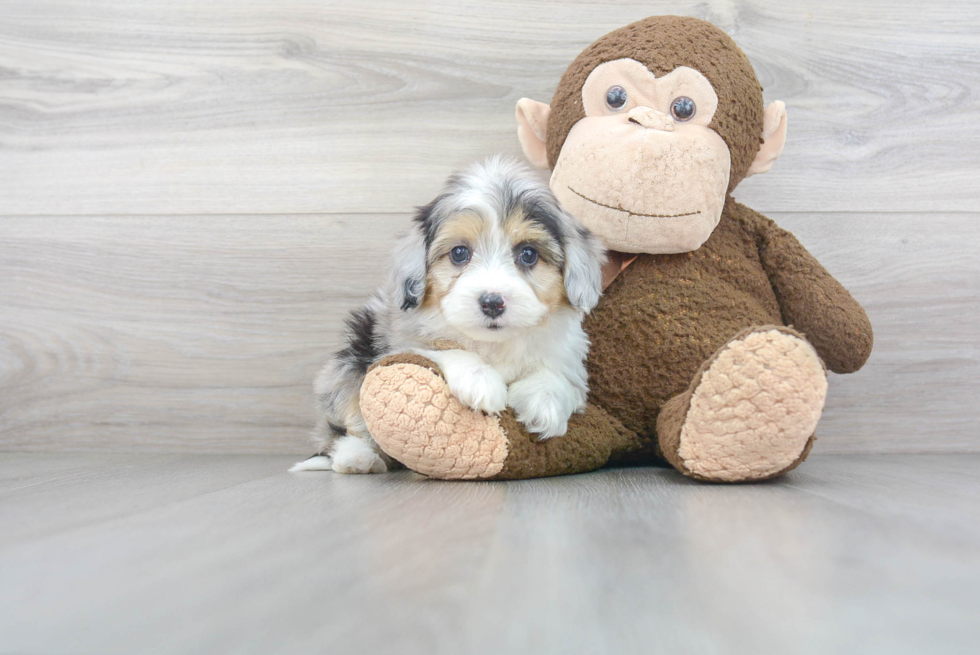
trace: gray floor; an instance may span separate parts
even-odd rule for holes
[[[288,456],[116,455],[41,455],[0,453],[0,653],[304,653],[308,652],[487,653],[976,653],[980,639],[980,455],[817,456],[782,481],[750,486],[716,486],[693,483],[663,469],[613,470],[567,478],[507,483],[441,483],[405,473],[366,477],[285,473]]]

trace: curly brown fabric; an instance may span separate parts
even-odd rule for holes
[[[642,446],[639,437],[601,409],[593,405],[588,405],[585,412],[571,416],[567,435],[538,442],[537,436],[527,432],[509,410],[500,416],[500,425],[508,436],[510,452],[502,470],[495,479],[519,479],[552,476],[592,471],[606,465],[615,453],[631,452]]]
[[[769,219],[729,198],[720,222],[706,243],[695,252],[666,255],[642,255],[613,282],[584,324],[592,342],[588,363],[591,390],[589,399],[648,441],[651,449],[657,438],[657,419],[661,408],[669,399],[685,391],[704,363],[741,331],[758,326],[791,324],[803,333],[832,371],[859,368],[869,355],[873,339],[868,318],[858,303],[798,242]],[[801,282],[794,284],[802,268],[806,280],[818,280],[821,284],[812,288]],[[788,258],[793,264],[789,271],[770,268]]]

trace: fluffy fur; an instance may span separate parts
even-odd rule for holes
[[[584,410],[588,388],[585,364],[589,341],[581,326],[585,314],[599,302],[603,245],[561,208],[550,191],[530,170],[514,162],[493,158],[449,179],[441,195],[418,211],[411,231],[399,241],[388,280],[364,305],[349,316],[346,344],[321,371],[315,383],[318,420],[315,435],[320,454],[296,465],[293,470],[332,470],[345,473],[385,472],[393,463],[374,443],[359,409],[359,390],[368,367],[385,355],[409,351],[429,358],[441,367],[451,391],[468,407],[495,414],[510,406],[527,429],[545,439],[564,435],[571,413]]]

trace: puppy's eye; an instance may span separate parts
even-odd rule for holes
[[[608,107],[613,110],[617,111],[625,106],[628,99],[628,95],[626,91],[623,87],[617,85],[609,88],[607,91],[605,100]]]
[[[452,262],[458,265],[466,263],[470,258],[470,250],[465,246],[455,246],[450,252],[450,258]]]
[[[694,117],[696,110],[696,106],[694,102],[691,98],[682,96],[674,99],[671,105],[671,113],[674,118],[679,121],[687,121]]]
[[[534,248],[526,245],[521,251],[518,258],[520,263],[529,267],[534,265],[538,259],[538,251]]]

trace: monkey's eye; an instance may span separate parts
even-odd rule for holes
[[[450,252],[450,258],[453,263],[459,265],[465,264],[470,258],[470,250],[465,246],[460,245],[453,248]]]
[[[608,107],[615,111],[622,109],[626,104],[628,99],[628,95],[626,91],[623,87],[617,85],[609,88],[607,91],[605,100]]]
[[[671,105],[671,113],[674,118],[679,121],[687,121],[694,117],[696,113],[696,106],[693,100],[685,96],[674,99]]]
[[[523,265],[529,267],[533,266],[537,261],[539,256],[537,250],[530,246],[525,246],[521,251],[518,258],[519,262]]]

